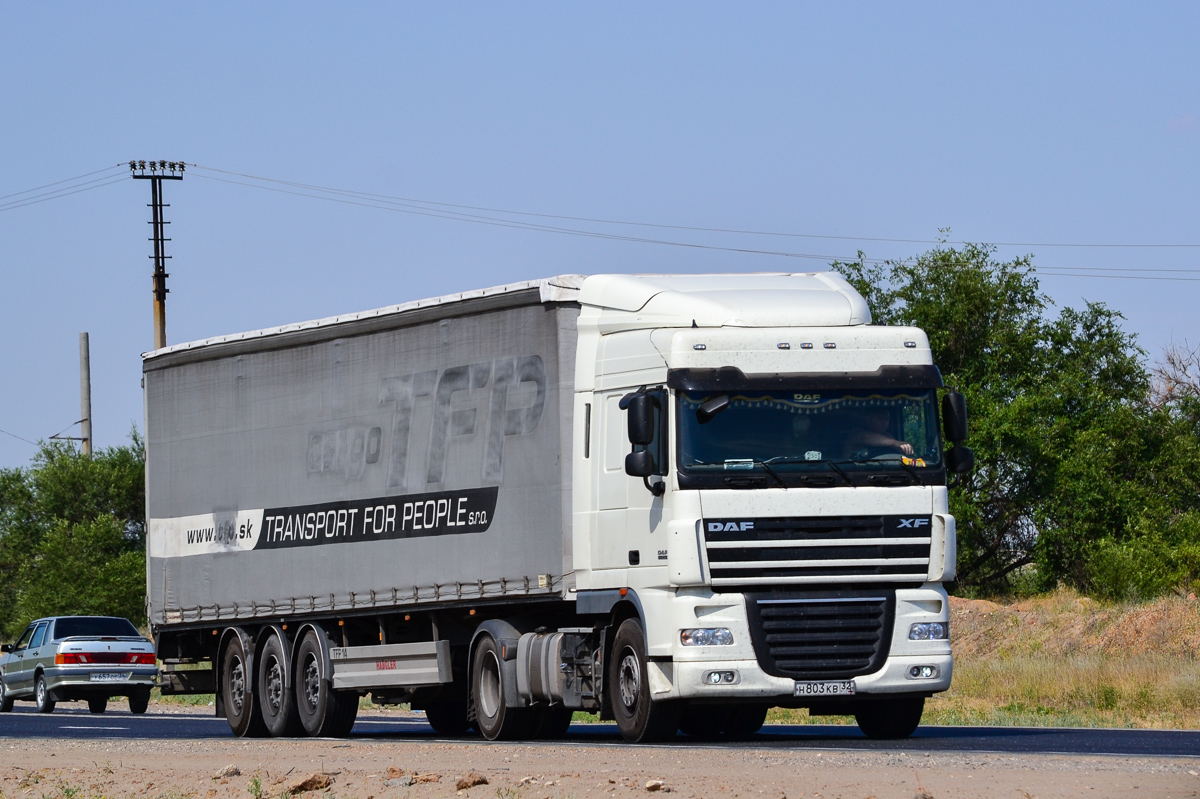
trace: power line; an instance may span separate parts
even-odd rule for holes
[[[5,195],[0,195],[0,200],[3,200],[20,195],[34,192],[64,183],[68,183],[123,167],[123,163],[108,167],[81,175],[57,181],[30,189]]]
[[[890,243],[940,244],[967,244],[971,242],[921,239],[831,235],[682,225],[551,214],[442,202],[397,196],[362,192],[271,178],[198,165],[189,165],[195,168],[261,181],[361,198],[504,214],[593,223],[732,234]],[[997,246],[1011,246],[1083,248],[1200,248],[1200,244],[1046,243],[1045,242],[991,242]]]
[[[37,443],[25,438],[2,429],[0,429],[0,433],[4,434],[30,444],[34,446],[39,446]]]
[[[267,185],[195,173],[196,177],[269,191],[356,206],[436,218],[502,227],[603,239],[732,252],[831,261],[857,261],[858,257],[793,252],[650,238],[522,221],[423,205],[422,201],[259,177],[206,167],[195,166],[194,168],[275,184]],[[1049,276],[1114,277],[1118,275],[1090,274],[1096,272],[1136,272],[1141,274],[1119,276],[1123,279],[1190,281],[1186,278],[1162,277],[1148,273],[1200,273],[1200,269],[1181,269],[1089,266],[1082,267],[1054,266],[1038,271]],[[863,263],[884,264],[887,259],[863,258]],[[455,205],[459,208],[480,208],[472,206]],[[496,213],[525,213],[519,212],[496,211]],[[554,218],[571,219],[577,218],[560,216]],[[718,229],[704,229],[712,233]],[[430,203],[443,206],[450,204]]]
[[[115,184],[124,180],[123,176],[111,178],[107,176],[76,185],[81,187],[70,186],[44,194],[13,201],[6,204],[0,205],[0,213],[79,193],[89,191],[106,186]]]

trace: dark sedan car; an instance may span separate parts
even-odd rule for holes
[[[59,701],[86,700],[91,713],[103,713],[111,697],[127,696],[131,713],[145,713],[158,672],[153,643],[142,636],[131,622],[124,618],[93,616],[66,616],[39,619],[31,623],[14,644],[4,644],[0,650],[0,712],[11,711],[14,700],[32,700],[39,712],[50,713]]]

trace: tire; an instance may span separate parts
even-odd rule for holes
[[[765,722],[769,707],[765,705],[737,705],[732,708],[723,732],[726,737],[733,740],[739,740],[748,739],[759,731]]]
[[[128,699],[129,708],[131,713],[138,715],[146,713],[149,704],[151,693],[149,689],[141,689],[130,695]]]
[[[0,679],[0,713],[7,713],[12,711],[14,703],[14,701],[7,691],[5,687],[2,679]]]
[[[479,637],[472,660],[471,677],[472,698],[475,712],[475,726],[487,740],[511,740],[529,737],[533,720],[531,709],[522,707],[508,707],[500,651],[496,642],[490,635],[484,634]]]
[[[427,721],[434,731],[443,735],[458,735],[466,732],[471,726],[468,717],[468,706],[465,700],[428,703],[424,709]]]
[[[725,705],[698,704],[685,706],[681,714],[679,730],[690,737],[706,740],[715,740],[721,737],[731,715],[732,708]]]
[[[52,713],[55,707],[56,703],[51,697],[46,683],[44,675],[39,673],[36,678],[35,685],[35,707],[37,712],[47,714]]]
[[[549,706],[544,705],[534,709],[534,719],[532,727],[532,737],[537,739],[550,740],[560,739],[566,735],[573,719],[573,710],[566,708],[561,705]]]
[[[872,701],[855,714],[859,728],[869,739],[898,739],[910,737],[919,725],[923,711],[925,701],[923,697],[914,699],[907,698]]]
[[[348,734],[353,726],[358,711],[358,695],[354,692],[334,690],[326,670],[325,656],[317,633],[310,629],[303,637],[296,651],[293,684],[298,721],[305,734],[314,737],[343,737]]]
[[[653,701],[651,693],[644,635],[640,622],[635,619],[628,619],[620,625],[614,640],[606,684],[614,717],[624,739],[635,743],[667,740],[673,738],[679,726],[682,709],[681,703],[674,701]]]
[[[267,732],[251,689],[253,680],[248,655],[243,646],[243,638],[239,635],[232,635],[222,657],[220,688],[226,717],[234,734],[239,737],[263,737]],[[133,709],[133,700],[131,696],[131,712]]]
[[[90,713],[95,714],[101,714],[105,712],[107,707],[108,701],[107,697],[102,696],[100,697],[91,697],[87,699],[88,708]]]
[[[289,664],[284,645],[277,634],[270,634],[257,659],[256,668],[258,672],[256,696],[263,721],[268,733],[274,737],[290,737],[303,733],[297,713],[295,694],[288,688],[287,679]]]

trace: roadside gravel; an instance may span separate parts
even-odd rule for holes
[[[148,799],[276,799],[290,791],[315,799],[382,799],[451,796],[543,799],[646,795],[665,791],[682,797],[857,798],[970,797],[1200,797],[1200,759],[854,751],[782,751],[775,749],[664,746],[602,747],[559,744],[440,743],[385,740],[206,740],[200,741],[7,739],[0,742],[0,797],[42,799],[90,799],[124,797]]]

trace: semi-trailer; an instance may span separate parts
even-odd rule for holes
[[[971,465],[962,395],[945,389],[924,332],[910,326],[873,326],[865,300],[839,274],[568,275],[467,292],[364,312],[167,347],[143,355],[146,444],[148,615],[163,666],[163,693],[216,693],[216,710],[239,736],[345,735],[365,694],[378,704],[411,703],[441,733],[476,730],[488,739],[561,736],[576,710],[597,711],[634,743],[674,736],[741,737],[757,731],[771,706],[807,707],[812,714],[852,714],[869,737],[906,737],[918,727],[926,697],[950,687],[952,671],[945,583],[955,576],[955,521],[948,511],[948,489]]]

